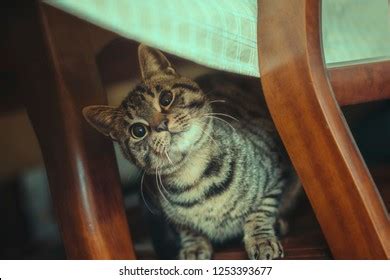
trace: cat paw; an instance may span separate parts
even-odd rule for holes
[[[257,239],[251,240],[247,242],[246,243],[246,249],[249,259],[258,260],[268,260],[282,258],[284,257],[284,254],[283,249],[280,242],[275,238],[270,237],[272,238]]]
[[[203,242],[199,243],[195,243],[191,245],[181,248],[179,252],[179,259],[184,260],[210,260],[212,256],[213,251],[212,250],[211,244],[208,244],[208,242]]]

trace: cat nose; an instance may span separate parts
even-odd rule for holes
[[[156,127],[156,130],[157,132],[168,131],[168,119],[163,119],[165,120],[162,120],[160,124]]]

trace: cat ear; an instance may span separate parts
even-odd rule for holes
[[[142,78],[145,80],[149,79],[153,76],[157,74],[175,75],[176,73],[172,66],[166,57],[158,50],[149,47],[141,43],[138,49],[138,54],[139,62],[141,70]]]
[[[119,110],[115,107],[100,105],[95,105],[93,106],[88,106],[83,108],[82,112],[87,122],[91,125],[97,130],[103,134],[112,138],[113,141],[117,139],[113,136],[115,120],[119,117]]]

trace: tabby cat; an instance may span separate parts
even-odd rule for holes
[[[276,234],[275,226],[292,201],[292,195],[299,185],[291,165],[287,159],[273,125],[260,101],[257,91],[255,95],[248,85],[241,85],[239,80],[222,75],[204,77],[196,82],[188,78],[180,76],[161,52],[141,44],[138,51],[142,82],[131,91],[119,107],[101,106],[89,106],[83,109],[83,113],[87,121],[100,132],[118,142],[126,158],[146,172],[147,180],[154,182],[153,192],[165,217],[176,229],[180,237],[181,246],[178,258],[183,259],[210,259],[213,253],[212,242],[220,242],[242,236],[249,259],[273,259],[283,257],[283,250]]]

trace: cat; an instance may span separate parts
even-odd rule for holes
[[[275,128],[259,96],[251,87],[237,79],[224,75],[207,76],[195,81],[179,75],[168,60],[160,51],[142,44],[137,48],[142,80],[128,95],[118,107],[95,105],[84,108],[83,113],[86,119],[93,127],[119,144],[124,155],[146,173],[145,182],[153,182],[152,194],[156,199],[165,217],[175,228],[180,238],[179,259],[211,259],[213,254],[212,242],[221,242],[242,236],[249,259],[274,259],[283,257],[284,253],[275,228],[278,220],[291,207],[300,184],[284,150]]]

